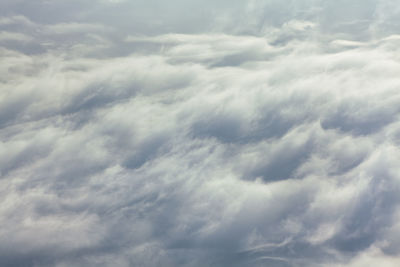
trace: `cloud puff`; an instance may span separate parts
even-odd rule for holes
[[[39,1],[32,6],[24,1],[5,1],[1,3],[0,38],[0,266],[364,266],[370,262],[382,266],[397,266],[399,255],[399,163],[400,125],[398,118],[400,103],[398,88],[400,84],[396,11],[391,1],[346,2],[304,1],[205,2],[201,7],[193,1],[172,1],[167,4],[160,1],[71,1]]]

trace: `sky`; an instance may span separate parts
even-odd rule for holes
[[[400,266],[400,7],[395,0],[169,0],[1,0],[0,6],[0,267],[65,267],[69,266],[162,267],[319,267]]]

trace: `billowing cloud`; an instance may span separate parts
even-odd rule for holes
[[[400,249],[400,179],[399,175],[400,139],[400,70],[398,20],[398,9],[394,1],[325,1],[321,0],[279,1],[272,0],[199,2],[193,1],[42,1],[3,1],[0,6],[0,266],[278,266],[398,266]]]

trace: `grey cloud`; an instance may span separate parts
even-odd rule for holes
[[[88,22],[93,23],[100,22],[108,24],[124,31],[143,34],[156,34],[173,32],[196,33],[211,31],[223,31],[233,33],[245,33],[258,34],[269,30],[269,26],[278,27],[292,20],[308,20],[315,21],[320,27],[322,31],[349,37],[362,38],[368,38],[370,29],[373,35],[394,32],[395,30],[397,10],[393,1],[364,1],[354,0],[343,2],[333,3],[323,0],[280,1],[272,0],[256,0],[244,2],[238,1],[207,1],[200,4],[195,1],[176,1],[169,3],[157,0],[147,1],[77,1],[38,1],[34,3],[26,3],[22,1],[3,1],[2,6],[3,14],[21,14],[35,21],[42,23]]]

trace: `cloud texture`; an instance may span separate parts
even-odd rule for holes
[[[158,0],[110,1],[102,0],[46,1],[4,0],[0,5],[0,266],[150,266],[250,266],[323,266],[340,267],[373,266],[392,267],[400,265],[400,62],[399,7],[395,1],[258,0],[248,1],[162,1]]]

